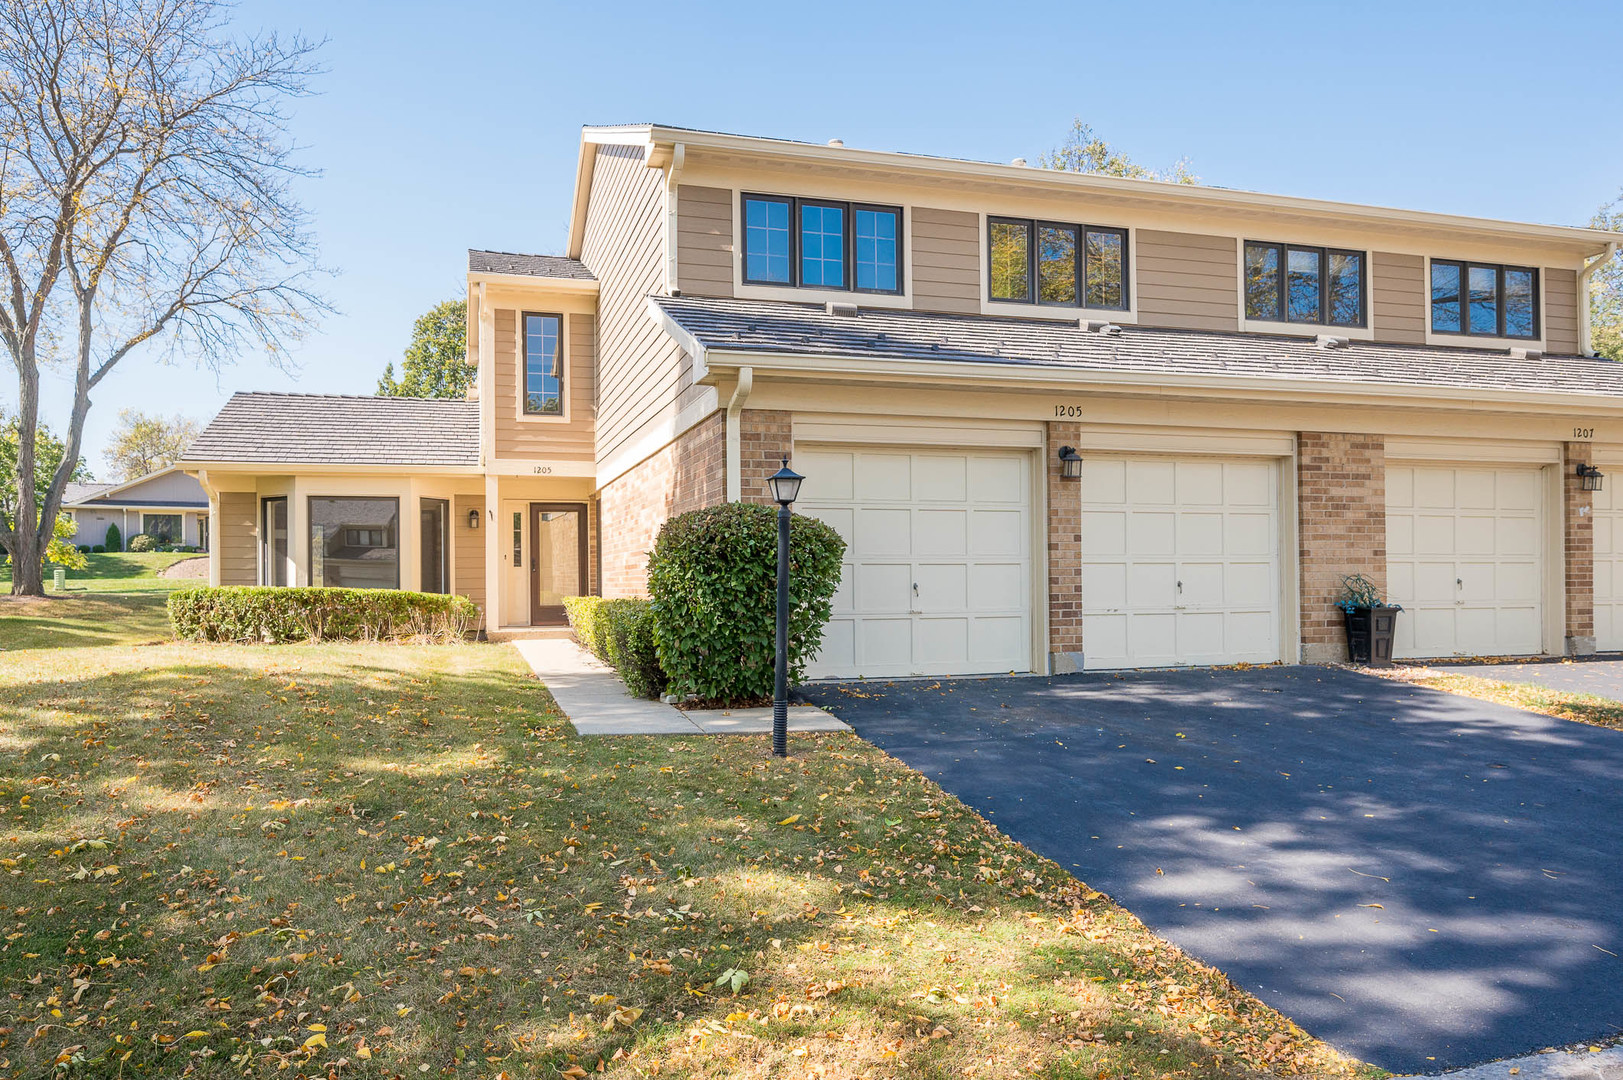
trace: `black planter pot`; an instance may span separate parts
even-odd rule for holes
[[[1396,606],[1361,607],[1344,612],[1349,661],[1373,667],[1388,667],[1392,665],[1392,654],[1396,620],[1401,608]]]

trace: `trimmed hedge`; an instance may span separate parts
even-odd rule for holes
[[[368,641],[422,639],[444,642],[460,641],[479,627],[479,609],[466,597],[395,590],[292,587],[231,587],[191,587],[171,593],[167,606],[172,627],[177,638],[221,642],[256,642],[275,643],[353,640]]]
[[[777,523],[777,508],[760,504],[728,503],[672,517],[662,527],[648,566],[658,659],[674,692],[724,704],[770,698],[774,689]],[[792,520],[790,553],[789,676],[791,684],[803,680],[805,666],[818,652],[840,578],[845,542],[832,527],[816,519],[795,515]]]
[[[615,669],[633,695],[646,698],[657,698],[663,693],[667,680],[658,660],[655,643],[653,615],[649,601],[629,598],[606,599],[601,597],[582,596],[564,598],[565,611],[577,639],[597,658]]]

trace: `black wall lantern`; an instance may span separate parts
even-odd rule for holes
[[[1082,474],[1083,459],[1074,447],[1064,446],[1058,451],[1058,458],[1061,468],[1061,475],[1067,479],[1079,479]]]
[[[1585,463],[1578,463],[1576,470],[1576,474],[1579,479],[1581,491],[1599,491],[1603,489],[1604,473],[1595,466]]]
[[[468,528],[471,530],[477,530],[479,527],[479,519],[480,515],[478,509],[470,509],[468,512]]]

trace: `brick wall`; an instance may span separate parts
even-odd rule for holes
[[[1588,655],[1595,651],[1593,564],[1593,498],[1591,493],[1582,490],[1576,472],[1577,464],[1592,464],[1591,444],[1582,442],[1566,442],[1563,448],[1563,507],[1565,560],[1564,573],[1566,610],[1565,625],[1565,652],[1569,655]]]
[[[1303,432],[1298,435],[1298,533],[1300,568],[1300,611],[1303,660],[1310,662],[1346,661],[1344,621],[1336,604],[1345,577],[1360,572],[1384,590],[1386,586],[1386,542],[1384,437],[1377,435]]]
[[[780,469],[783,457],[792,457],[792,415],[789,411],[745,409],[739,414],[741,501],[770,504],[774,503],[765,480]]]
[[[1081,515],[1081,481],[1063,479],[1058,458],[1059,447],[1080,443],[1081,424],[1073,422],[1048,422],[1047,427],[1047,445],[1044,457],[1047,473],[1048,520],[1047,526],[1050,670],[1057,674],[1081,670],[1083,657]]]
[[[670,516],[722,502],[725,497],[725,415],[717,411],[599,491],[601,531],[602,596],[645,596],[647,559],[660,527]]]

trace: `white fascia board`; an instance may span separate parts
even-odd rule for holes
[[[682,326],[664,310],[655,297],[650,296],[645,299],[646,310],[650,318],[667,334],[693,359],[694,367],[693,379],[700,382],[709,372],[708,356],[710,352],[699,339]]]
[[[947,390],[968,386],[1020,390],[1088,386],[1153,396],[1180,397],[1197,396],[1254,398],[1260,390],[1284,401],[1362,403],[1407,407],[1489,408],[1496,411],[1537,412],[1570,411],[1577,406],[1589,413],[1623,414],[1623,396],[1470,388],[1424,387],[1360,381],[1312,381],[1291,379],[1108,371],[1074,367],[941,361],[737,351],[710,349],[707,355],[707,373],[751,366],[758,381],[763,375],[891,382]]]
[[[599,281],[589,280],[545,277],[536,275],[485,272],[469,272],[468,281],[471,287],[481,283],[496,286],[591,294],[595,295],[599,290]]]

